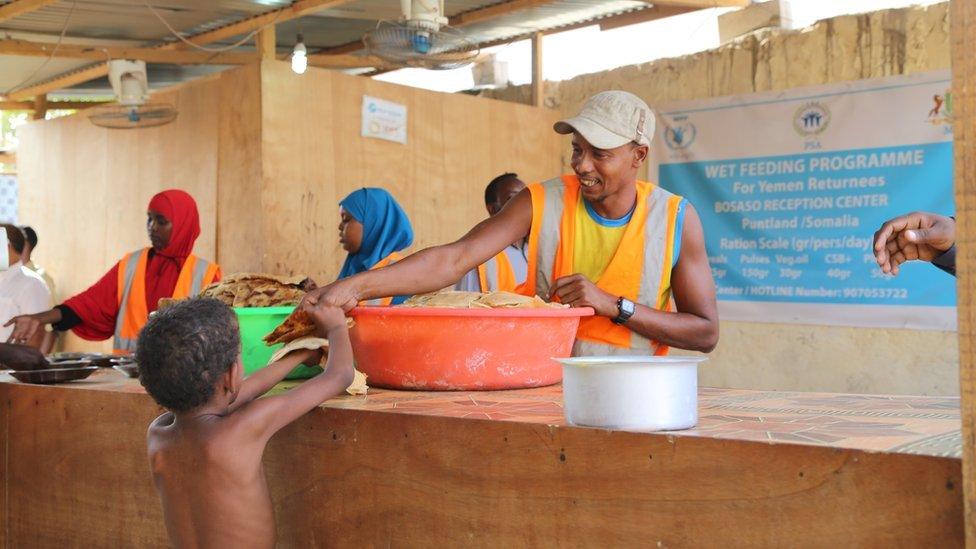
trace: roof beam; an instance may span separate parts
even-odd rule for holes
[[[111,101],[47,101],[47,110],[79,110],[91,107],[112,103]],[[0,101],[0,110],[19,110],[32,111],[35,107],[34,101]]]
[[[17,90],[7,95],[5,99],[19,101],[41,94],[82,83],[104,76],[108,74],[107,64],[103,62],[92,65],[88,65],[63,74],[45,82]]]
[[[543,40],[544,34],[541,32],[537,32],[532,35],[531,41],[532,51],[532,58],[531,67],[532,71],[531,94],[531,102],[533,106],[540,107],[544,106],[544,88],[543,65]]]
[[[268,59],[272,60],[276,58],[276,34],[274,25],[270,25],[259,30],[255,37],[256,47],[260,60]]]
[[[697,9],[701,9],[727,7],[746,7],[753,3],[752,0],[642,0],[655,6],[664,6],[681,7]]]
[[[610,17],[597,21],[601,31],[606,31],[626,26],[664,18],[691,12],[696,10],[692,8],[662,5],[655,5],[655,6]]]
[[[29,12],[37,10],[54,3],[59,0],[13,0],[1,6],[0,7],[0,23],[9,20]]]
[[[373,56],[363,56],[343,54],[311,54],[307,56],[309,66],[322,68],[343,69],[373,67],[388,67],[389,63]]]
[[[33,110],[33,102],[29,101],[0,101],[0,110]]]
[[[31,116],[32,120],[41,120],[45,119],[48,108],[47,94],[40,94],[35,96],[33,104],[34,105],[33,112]]]
[[[245,52],[214,53],[202,51],[176,51],[151,48],[107,47],[62,44],[55,49],[55,44],[31,42],[22,40],[0,40],[0,55],[12,55],[50,57],[52,53],[58,58],[87,59],[93,60],[124,59],[142,60],[151,63],[184,64],[217,64],[236,65],[249,63],[258,59],[257,54]]]
[[[317,11],[332,8],[349,2],[352,0],[297,0],[288,6],[267,12],[209,31],[188,37],[186,39],[197,45],[204,45],[251,32],[262,27],[288,21]],[[19,100],[86,82],[109,74],[107,64],[99,63],[60,75],[48,80],[10,93],[6,99]],[[191,47],[182,40],[165,44],[153,49],[168,50],[185,50]]]

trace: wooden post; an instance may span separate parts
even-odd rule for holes
[[[271,24],[260,30],[256,35],[256,47],[260,60],[272,60],[276,59],[276,37],[275,26]]]
[[[542,42],[544,35],[542,32],[536,32],[532,37],[532,96],[531,100],[533,106],[540,107],[544,106],[544,85],[542,61],[543,50],[542,47]]]
[[[951,112],[953,123],[955,200],[957,217],[958,329],[960,361],[960,383],[964,460],[963,465],[966,542],[967,547],[976,547],[976,347],[973,342],[976,335],[976,230],[976,54],[976,34],[971,30],[976,24],[976,2],[969,0],[952,0],[950,7],[950,38],[952,63]]]
[[[47,94],[40,94],[34,97],[32,120],[41,120],[45,119],[46,113],[48,107]]]

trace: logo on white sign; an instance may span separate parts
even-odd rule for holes
[[[403,105],[367,96],[363,96],[361,133],[363,137],[372,137],[405,144],[407,137],[407,107]]]

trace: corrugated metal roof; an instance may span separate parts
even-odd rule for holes
[[[472,41],[477,43],[494,41],[538,31],[546,31],[589,21],[596,21],[601,18],[648,7],[648,2],[625,0],[611,0],[600,2],[581,0],[562,0],[497,18],[465,27],[464,31]]]
[[[493,42],[538,31],[545,31],[576,24],[647,7],[647,2],[628,0],[612,0],[599,2],[590,0],[561,0],[542,6],[519,11],[508,15],[463,27],[463,31],[473,43]],[[328,48],[361,41],[362,35],[375,27],[380,19],[399,19],[399,7],[395,6],[391,9],[389,0],[363,0],[349,4],[351,8],[372,4],[385,4],[385,9],[347,14],[347,10],[328,10],[277,25],[277,41],[284,47],[292,48],[300,31],[308,48]],[[470,11],[486,6],[482,0],[448,0],[445,10],[451,15]],[[377,19],[364,18],[364,13],[380,13],[384,16]],[[343,18],[329,17],[338,13],[354,15],[357,18]],[[233,43],[233,38],[226,43]]]
[[[215,65],[187,65],[153,64],[146,67],[151,90],[163,89],[183,82],[225,70],[230,67]],[[113,95],[107,76],[69,88],[56,94],[63,97],[83,97],[93,95]]]
[[[0,29],[26,31],[56,35],[60,32],[70,12],[67,36],[139,40],[149,41],[167,39],[172,35],[153,13],[139,0],[109,0],[87,1],[62,0],[49,6],[22,15],[0,24]],[[168,0],[164,2],[153,0],[154,9],[172,26],[181,32],[196,33],[284,5],[289,2],[276,2],[269,6],[243,0],[204,2],[189,0]]]
[[[148,46],[176,40],[145,4],[145,0],[61,0],[53,4],[0,23],[0,35],[6,31],[22,31],[57,37],[69,14],[65,43],[77,43],[78,38],[125,40]],[[463,31],[473,43],[496,42],[538,31],[547,31],[648,7],[649,3],[639,0],[555,0],[545,4],[464,26]],[[359,42],[365,33],[375,27],[379,20],[400,18],[399,3],[395,0],[352,0],[344,5],[276,25],[278,43],[281,50],[291,49],[300,31],[310,52]],[[203,32],[290,4],[288,0],[150,0],[158,12],[174,28],[188,36]],[[8,56],[0,56],[0,93],[29,75],[45,59]],[[154,66],[149,75],[154,87],[160,81],[172,83],[192,78],[217,69],[205,67],[170,67]],[[445,11],[449,17],[508,2],[502,0],[445,0]],[[66,69],[86,65],[88,61],[54,59],[31,79],[31,84],[43,81]],[[96,82],[78,86],[77,90],[107,91],[107,81],[101,89]],[[234,43],[242,37],[233,37],[215,45]]]

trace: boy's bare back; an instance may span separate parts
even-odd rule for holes
[[[215,382],[215,390],[205,403],[190,410],[165,412],[150,425],[147,435],[149,461],[154,483],[162,501],[168,535],[176,547],[273,547],[276,540],[273,507],[262,463],[263,450],[274,433],[329,398],[341,393],[353,379],[352,357],[344,318],[340,310],[320,311],[314,313],[320,333],[330,338],[330,355],[326,371],[282,395],[257,399],[300,363],[316,363],[321,351],[297,351],[242,380],[239,360]]]
[[[227,417],[207,417],[187,425],[177,425],[174,413],[166,412],[150,425],[148,436],[149,459],[154,483],[162,501],[169,538],[183,547],[272,547],[275,542],[274,514],[262,464],[264,444],[258,444],[248,430],[238,425],[234,414]]]

